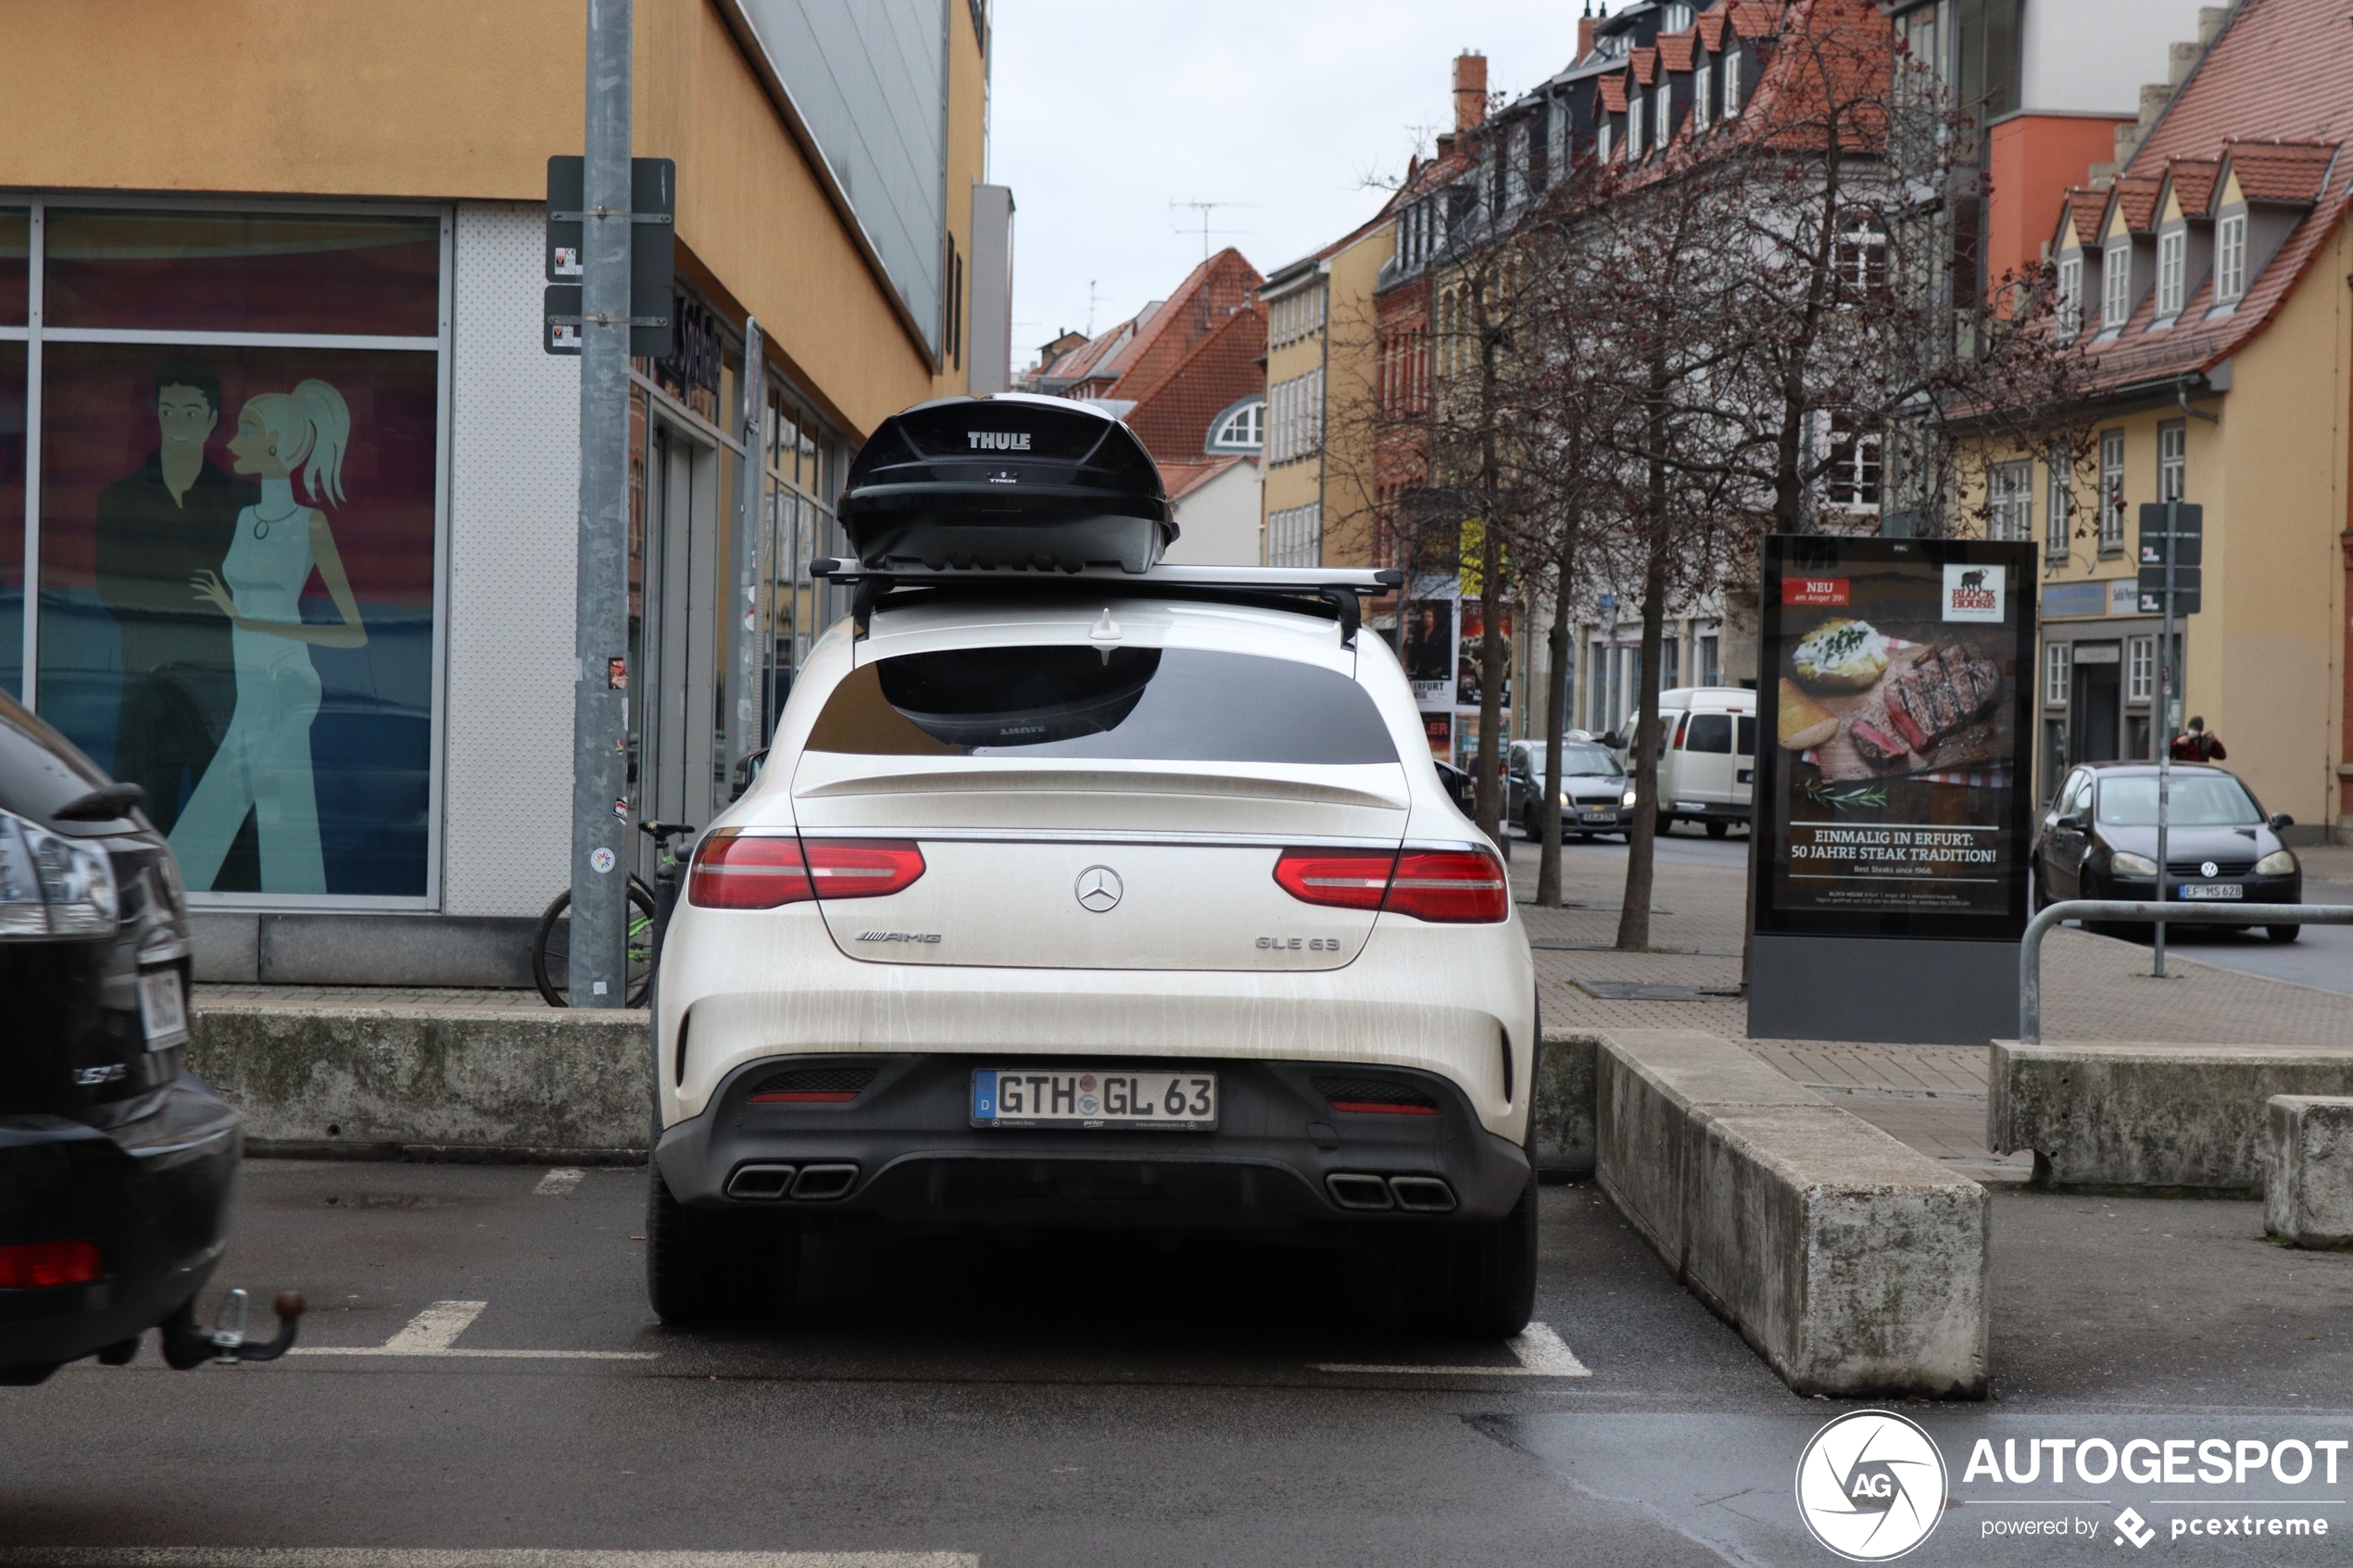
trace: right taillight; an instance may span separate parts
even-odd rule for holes
[[[85,1240],[43,1242],[0,1247],[0,1288],[44,1288],[96,1281],[104,1276],[103,1258],[96,1245]]]
[[[912,841],[886,840],[803,840],[802,850],[820,899],[878,897],[897,893],[919,880],[926,865],[918,845]]]
[[[1492,856],[1471,850],[1406,851],[1399,856],[1383,909],[1434,922],[1492,922],[1506,920],[1511,910],[1508,882],[1502,866]]]
[[[1277,883],[1293,897],[1306,903],[1375,910],[1380,909],[1396,859],[1393,853],[1289,849],[1279,857],[1273,874]]]
[[[707,835],[696,850],[688,880],[687,898],[695,906],[745,909],[769,909],[812,898],[813,894],[799,839],[788,836],[748,835],[724,831]]]

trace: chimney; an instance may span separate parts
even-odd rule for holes
[[[1456,57],[1453,67],[1453,92],[1455,109],[1455,129],[1457,132],[1476,128],[1484,121],[1487,104],[1487,60],[1483,54],[1466,51]]]
[[[1441,163],[1453,157],[1456,137],[1452,132],[1439,133],[1436,139],[1436,159]]]
[[[1581,61],[1592,56],[1596,20],[1589,6],[1585,14],[1579,19],[1576,59]]]

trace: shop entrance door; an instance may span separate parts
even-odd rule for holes
[[[2122,708],[2119,645],[2112,643],[2079,643],[2074,646],[2071,733],[2075,747],[2070,760],[2077,763],[2118,760],[2123,757],[2121,728]]]
[[[719,544],[717,450],[658,417],[648,435],[642,621],[634,694],[639,706],[636,817],[705,826],[724,796],[716,782],[720,752],[717,684]],[[641,872],[651,873],[652,845],[644,841],[637,851]]]

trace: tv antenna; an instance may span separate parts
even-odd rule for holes
[[[1100,297],[1097,286],[1098,280],[1090,279],[1088,289],[1088,307],[1085,334],[1090,340],[1095,336],[1096,309]]]
[[[1240,208],[1252,207],[1257,204],[1234,201],[1172,200],[1169,204],[1171,209],[1190,208],[1198,214],[1205,261],[1211,254],[1210,238],[1212,234],[1233,234],[1248,232],[1240,230],[1212,229],[1211,217],[1214,210],[1227,207]],[[1190,232],[1189,227],[1176,232]]]

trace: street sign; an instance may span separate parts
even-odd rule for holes
[[[632,159],[631,356],[658,358],[672,352],[674,326],[675,166],[670,158]],[[583,163],[578,156],[559,156],[548,158],[544,256],[543,349],[549,354],[576,355],[580,350]]]
[[[2202,563],[2202,535],[2196,533],[2178,535],[2152,534],[2145,531],[2141,534],[2139,562],[2143,570],[2164,567],[2169,550],[2176,566],[2195,569]]]
[[[2171,613],[2177,616],[2200,613],[2202,609],[2202,593],[2196,585],[2185,589],[2177,587],[2171,600]],[[2168,611],[2167,596],[2161,587],[2154,590],[2143,585],[2137,595],[2137,613],[2154,615],[2164,614]]]
[[[2202,507],[2195,503],[2143,503],[2139,512],[2140,533],[2136,603],[2139,613],[2175,616],[2199,613],[2202,608]]]
[[[2143,503],[2139,509],[2140,530],[2145,538],[2155,533],[2191,536],[2202,534],[2202,506],[2197,503]]]

